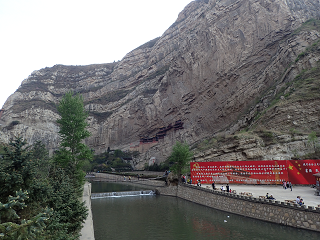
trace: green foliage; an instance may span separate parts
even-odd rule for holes
[[[51,163],[50,165],[49,153],[45,146],[41,141],[36,141],[31,147],[31,156],[35,164],[37,170],[35,175],[37,179],[46,179],[48,176],[50,171]]]
[[[28,220],[23,219],[20,223],[15,221],[20,218],[16,211],[18,209],[22,209],[26,207],[25,201],[28,197],[27,191],[20,191],[22,190],[16,192],[16,197],[8,196],[8,202],[4,204],[0,202],[0,238],[6,240],[29,239],[44,239],[43,233],[46,226],[46,222],[52,214],[52,209],[46,208],[43,212],[39,213],[35,216]],[[3,222],[3,218],[7,220]]]
[[[294,31],[291,35],[292,36],[298,34],[303,31],[319,30],[320,28],[320,20],[314,19],[310,19],[308,20],[301,25],[301,27],[300,27]]]
[[[0,165],[0,239],[46,239],[55,240],[59,239],[64,240],[78,239],[82,224],[87,216],[87,210],[82,202],[79,201],[78,189],[74,187],[73,180],[69,178],[69,173],[65,169],[59,168],[49,159],[48,152],[40,141],[29,147],[26,147],[27,143],[20,138],[11,141],[9,145],[3,148],[2,157]]]
[[[314,131],[312,131],[308,136],[308,143],[313,147],[316,149],[317,148],[319,148],[319,143],[316,132]]]
[[[87,129],[88,124],[86,120],[89,114],[85,111],[82,97],[78,94],[73,97],[73,92],[68,92],[60,101],[58,107],[58,111],[60,115],[60,119],[56,120],[60,128],[59,135],[61,139],[60,148],[56,153],[55,157],[55,161],[58,165],[67,170],[71,179],[75,180],[75,187],[81,187],[83,183],[84,179],[84,174],[82,171],[82,167],[85,162],[92,159],[92,151],[83,142],[83,140],[91,135]]]
[[[132,167],[130,164],[123,161],[122,158],[130,158],[135,157],[137,156],[137,152],[124,152],[118,149],[111,152],[109,148],[109,151],[106,152],[98,155],[95,155],[91,164],[90,170],[93,171],[111,171],[111,168],[115,169],[115,171],[132,171]]]
[[[67,231],[65,232],[72,236],[73,234],[78,232],[81,228],[82,223],[83,223],[87,216],[87,210],[85,207],[84,202],[79,202],[78,197],[73,185],[73,181],[69,177],[63,169],[55,168],[51,171],[51,177],[52,181],[51,184],[52,190],[48,202],[48,206],[55,210],[52,217],[49,221],[48,228],[49,230],[55,232],[59,232],[61,228]]]
[[[170,168],[174,163],[172,162],[168,159],[166,161],[159,164],[156,164],[156,163],[150,166],[149,167],[146,163],[145,170],[150,171],[155,171],[164,172],[165,170],[169,170]]]
[[[174,163],[170,168],[171,171],[180,177],[181,174],[186,172],[187,170],[188,172],[188,165],[189,163],[192,159],[193,155],[191,151],[190,152],[189,147],[187,143],[176,142],[176,143],[173,148],[172,151],[171,155],[169,157],[170,161]]]
[[[14,195],[17,190],[24,189],[30,189],[35,171],[34,167],[34,163],[31,159],[31,154],[27,150],[26,146],[26,142],[20,137],[14,141],[10,141],[9,146],[4,147],[4,153],[0,162],[0,201],[4,202],[9,195]]]

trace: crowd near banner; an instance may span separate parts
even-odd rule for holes
[[[214,181],[215,183],[254,184],[281,184],[285,181],[289,181],[293,184],[315,184],[316,181],[313,175],[320,172],[320,160],[266,160],[262,161],[235,161],[213,162],[190,162],[191,179],[194,184],[199,180],[204,184],[210,184]]]

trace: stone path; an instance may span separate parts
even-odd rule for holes
[[[283,202],[286,200],[295,200],[297,196],[301,196],[303,198],[305,205],[310,206],[318,207],[320,204],[320,196],[314,195],[315,189],[309,186],[294,186],[292,192],[289,188],[285,190],[282,186],[270,185],[243,185],[229,184],[231,190],[236,190],[237,194],[240,194],[240,192],[248,192],[252,193],[253,197],[259,198],[259,196],[265,196],[267,192],[274,197],[278,201]],[[212,189],[212,186],[210,185],[203,184],[202,187]],[[222,185],[217,185],[217,183],[215,187],[220,189]],[[225,183],[223,186],[226,187]]]

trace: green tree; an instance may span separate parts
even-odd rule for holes
[[[9,145],[4,147],[0,163],[0,239],[10,240],[23,239],[62,240],[74,240],[78,239],[82,224],[87,216],[87,210],[83,202],[79,201],[78,190],[74,186],[74,181],[70,178],[65,169],[61,168],[51,161],[47,151],[42,143],[38,142],[31,146],[27,147],[27,142],[21,138],[17,138],[9,143]]]
[[[8,202],[4,203],[4,204],[0,202],[0,238],[4,240],[29,239],[44,239],[44,230],[46,226],[46,222],[52,214],[52,209],[47,208],[42,212],[34,216],[27,220],[24,219],[19,221],[20,217],[16,211],[26,208],[25,200],[28,199],[28,195],[27,191],[22,191],[20,190],[16,192],[15,197],[9,196],[8,198]],[[2,220],[5,219],[5,221]]]
[[[77,179],[79,186],[82,186],[84,179],[84,174],[81,168],[86,161],[92,159],[92,152],[87,145],[83,142],[85,138],[89,137],[90,135],[89,131],[87,130],[88,124],[86,120],[89,114],[85,111],[82,96],[78,94],[74,95],[72,91],[66,93],[64,97],[60,101],[57,108],[60,115],[60,117],[57,121],[60,128],[59,135],[61,139],[60,148],[57,152],[55,156],[55,160],[59,165],[67,170],[71,179]]]
[[[170,162],[173,162],[173,164],[170,168],[171,171],[177,175],[178,175],[179,181],[181,181],[181,177],[180,179],[181,174],[186,173],[188,170],[188,165],[191,160],[192,160],[193,154],[189,149],[189,147],[187,143],[176,142],[176,143],[173,148],[172,151],[171,155],[169,157]]]
[[[46,230],[50,233],[54,240],[63,239],[78,239],[81,228],[87,216],[87,209],[85,206],[84,202],[79,201],[79,199],[76,190],[73,185],[73,181],[69,177],[63,169],[54,167],[50,169],[51,189],[48,201],[47,202],[49,208],[55,209],[51,217],[48,221]]]
[[[31,158],[30,152],[26,146],[27,143],[20,136],[14,140],[10,141],[9,146],[4,146],[4,153],[0,162],[0,201],[4,202],[10,194],[12,196],[16,194],[14,193],[21,189],[25,190],[30,189],[33,181],[33,177],[35,172],[34,163]]]

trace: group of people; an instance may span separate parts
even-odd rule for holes
[[[220,189],[221,189],[221,191],[227,192],[231,192],[231,190],[228,184],[227,184],[225,189],[223,185],[222,185]]]
[[[304,204],[303,199],[302,200],[301,196],[297,196],[296,201],[297,204],[301,206]]]
[[[272,194],[270,196],[269,193],[267,193],[266,196],[267,199],[275,200],[275,199]]]
[[[283,187],[286,191],[287,187],[289,189],[290,188],[292,192],[292,183],[289,181],[283,181]]]
[[[231,191],[230,187],[227,183],[225,188],[223,185],[222,185],[220,189],[222,191],[227,192],[231,192]],[[212,186],[213,190],[215,190],[215,184],[213,181]]]
[[[186,179],[188,178],[184,175],[181,175],[181,182],[184,183],[192,184],[192,179],[190,178]],[[200,181],[199,179],[198,181]],[[201,184],[200,185],[201,187]]]
[[[288,181],[289,182],[284,181],[283,184],[283,188],[285,189],[290,188],[292,192],[292,183]],[[230,186],[227,183],[225,188],[223,185],[222,185],[220,189],[221,191],[230,192],[231,192]],[[298,195],[295,202],[301,206],[304,204],[303,199],[299,196]],[[267,200],[268,199],[275,200],[275,199],[272,194],[270,196],[268,192],[266,195]],[[183,174],[182,177],[182,182],[186,183],[186,178]],[[197,180],[197,186],[201,186],[201,179]],[[212,185],[213,190],[215,190],[215,183],[213,180]],[[192,184],[192,180],[190,179],[188,179],[188,183],[191,184]]]
[[[124,174],[123,178],[124,176],[124,181],[126,181],[126,176]],[[128,180],[131,181],[131,177],[129,175]]]

